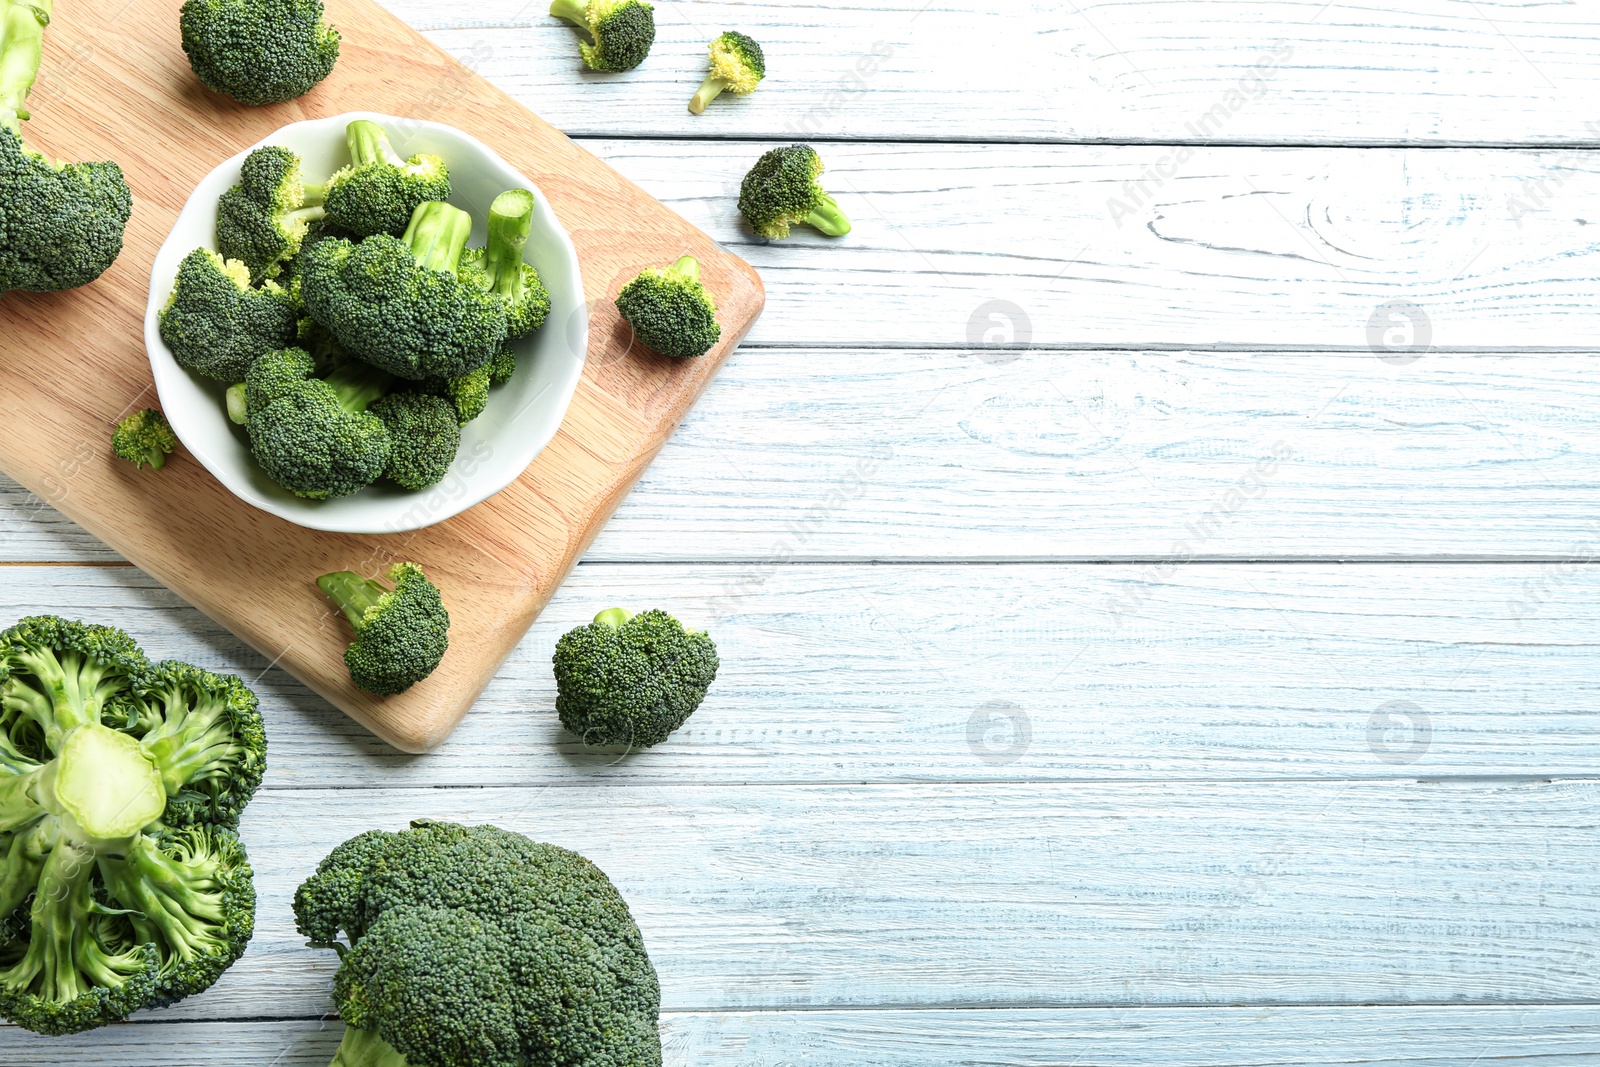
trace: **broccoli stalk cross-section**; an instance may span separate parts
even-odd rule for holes
[[[335,172],[327,182],[326,210],[329,221],[359,239],[383,232],[397,237],[405,232],[418,206],[424,202],[447,200],[452,190],[447,167],[439,156],[421,153],[404,160],[393,148],[385,130],[369,120],[356,120],[347,126],[346,137],[353,163]]]
[[[317,579],[317,586],[345,613],[355,635],[344,655],[351,680],[365,691],[381,696],[399,694],[430,675],[438,666],[448,648],[449,617],[438,590],[415,562],[394,564],[386,573],[393,587],[349,571],[326,574]]]
[[[710,72],[689,103],[689,110],[695,114],[702,114],[710,103],[726,90],[742,96],[753,92],[765,74],[764,54],[759,44],[748,36],[729,30],[712,41],[709,47],[710,61]]]
[[[623,72],[633,69],[643,62],[652,47],[656,31],[652,6],[640,0],[553,0],[550,15],[572,22],[592,38],[592,42],[580,42],[580,53],[584,62],[590,69],[607,72]]]

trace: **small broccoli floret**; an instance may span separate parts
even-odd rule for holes
[[[710,61],[710,72],[689,103],[689,110],[696,115],[704,112],[709,103],[726,90],[743,96],[754,91],[765,74],[764,54],[759,44],[748,36],[734,31],[727,31],[712,41],[709,47]]]
[[[449,617],[439,592],[416,563],[394,564],[386,573],[394,588],[349,571],[329,573],[317,578],[317,586],[339,606],[352,626],[355,638],[345,652],[345,662],[353,682],[363,690],[381,696],[399,694],[430,675],[437,668],[448,647]]]
[[[180,366],[209,378],[227,382],[242,380],[250,365],[263,354],[289,346],[296,338],[298,323],[295,301],[288,292],[270,281],[260,290],[251,288],[249,267],[237,260],[225,260],[219,253],[199,248],[185,257],[179,269],[176,285],[159,317],[159,333]]]
[[[334,173],[327,182],[326,210],[330,221],[358,239],[383,232],[398,237],[405,232],[418,206],[424,202],[448,200],[452,188],[444,160],[433,154],[418,154],[403,160],[393,148],[384,129],[369,120],[356,120],[347,126],[347,141],[353,162]]]
[[[589,35],[593,42],[580,42],[580,52],[584,62],[590,69],[607,72],[623,72],[637,67],[648,55],[655,37],[655,25],[652,5],[638,0],[555,0],[550,10],[551,15],[572,22]]]
[[[588,743],[647,747],[661,743],[697,709],[716,675],[719,664],[715,646],[706,633],[687,631],[674,616],[657,609],[635,615],[623,609],[610,609],[597,615],[592,623],[570,630],[558,642],[552,659],[558,692],[556,706],[562,726]]]
[[[54,0],[31,0],[27,3],[0,3],[0,296],[9,291],[54,292],[92,283],[115,261],[122,249],[124,231],[131,213],[132,196],[120,167],[114,162],[56,163],[23,145],[20,122],[30,116],[25,104],[42,58],[43,29],[50,20]]]
[[[508,347],[496,354],[487,366],[491,386],[503,385],[510,381],[514,374],[517,366],[516,354],[514,350]]]
[[[140,470],[148,463],[153,470],[160,470],[165,464],[167,455],[177,446],[177,439],[170,425],[162,413],[154,409],[147,408],[127,416],[118,423],[112,435],[113,451],[117,456],[134,464]]]
[[[745,218],[759,235],[772,239],[787,238],[793,225],[809,225],[828,236],[842,236],[850,232],[850,222],[836,202],[817,181],[825,169],[820,157],[811,146],[797,144],[768,151],[757,162],[743,180],[738,205]]]
[[[421,490],[440,481],[446,474],[459,449],[461,434],[456,408],[444,397],[409,391],[387,394],[368,409],[388,426],[391,439],[391,453],[384,475],[406,489]]]
[[[469,374],[453,378],[430,378],[421,383],[420,390],[446,400],[452,407],[459,425],[464,425],[479,416],[486,407],[492,376],[491,363]]]
[[[518,338],[543,326],[551,307],[551,300],[536,269],[524,261],[524,249],[530,233],[535,201],[531,192],[520,188],[502,193],[492,202],[488,222],[488,240],[485,248],[464,251],[459,271],[463,279],[471,280],[493,296],[505,307],[508,315],[508,337]]]
[[[198,79],[209,88],[248,105],[267,105],[304,96],[331,72],[339,56],[340,34],[323,21],[323,0],[187,0],[180,13],[181,44]]]
[[[239,260],[250,269],[252,284],[267,278],[276,278],[300,251],[311,224],[324,216],[325,187],[304,183],[299,155],[281,146],[265,146],[252,151],[241,164],[241,180],[220,199],[217,232],[217,249],[226,259]]]
[[[252,453],[268,476],[296,495],[315,500],[352,494],[376,480],[388,465],[392,439],[384,422],[366,410],[369,405],[389,390],[392,378],[358,362],[341,366],[325,379],[309,378],[315,363],[305,350],[291,349],[261,357],[251,368],[245,379],[244,404]]]
[[[691,256],[684,256],[668,268],[648,268],[620,291],[616,301],[617,308],[643,343],[660,354],[676,358],[696,357],[710,350],[720,338],[720,328],[715,318],[715,306],[700,281],[699,263]]]
[[[477,285],[458,279],[456,272],[472,223],[468,214],[445,203],[426,202],[418,206],[403,240],[379,233],[356,244],[338,239],[323,240],[301,258],[301,289],[309,314],[354,356],[398,376],[415,380],[466,375],[486,364],[507,340],[506,308]]]

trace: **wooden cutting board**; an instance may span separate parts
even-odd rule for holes
[[[250,109],[207,91],[194,79],[178,42],[179,0],[59,0],[24,136],[36,149],[63,159],[117,159],[136,197],[120,260],[93,286],[60,294],[8,294],[0,299],[0,468],[390,743],[406,751],[426,752],[448,736],[761,310],[765,296],[756,273],[704,234],[369,0],[328,0],[328,19],[344,33],[342,56],[333,74],[309,96],[285,105]],[[577,248],[592,314],[586,369],[559,433],[513,486],[450,521],[410,534],[352,536],[310,532],[238,501],[180,449],[162,472],[138,471],[110,455],[109,434],[119,412],[157,403],[140,329],[154,254],[195,184],[216,164],[287,123],[364,109],[451,124],[484,141],[544,190]],[[379,700],[352,687],[342,663],[348,628],[312,584],[322,572],[349,568],[371,574],[402,558],[419,562],[440,587],[452,618],[451,649],[436,673],[403,695]],[[637,269],[685,254],[695,254],[719,307],[724,341],[704,358],[673,362],[636,346],[610,300]],[[572,92],[584,92],[574,40]]]

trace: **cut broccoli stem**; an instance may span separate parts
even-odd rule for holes
[[[633,618],[635,613],[622,608],[613,608],[602,611],[594,617],[594,622],[598,624],[618,628]]]
[[[471,217],[466,212],[442,202],[430,201],[418,205],[402,240],[413,251],[417,264],[428,269],[454,275],[471,232]]]
[[[347,128],[347,142],[352,159],[353,168],[381,162],[403,169],[407,164],[393,148],[385,130],[376,123],[366,120],[355,120]]]
[[[409,1067],[406,1058],[375,1033],[348,1025],[344,1037],[329,1067]]]
[[[588,19],[587,9],[588,5],[584,0],[554,0],[550,9],[550,15],[572,22],[578,26],[591,41],[595,41]]]
[[[728,88],[730,82],[711,74],[705,80],[691,99],[689,106],[690,112],[697,115],[703,113],[709,104]]]
[[[522,299],[524,287],[524,251],[530,232],[535,202],[532,193],[523,189],[513,189],[500,194],[491,204],[488,223],[488,237],[484,263],[491,280],[491,292],[508,304]]]
[[[323,212],[319,210],[315,216],[311,217],[306,209],[320,209],[325,204],[327,193],[327,183],[303,183],[302,209],[292,214],[291,217],[305,217],[310,221],[315,221],[323,217]]]
[[[851,223],[832,196],[824,196],[822,205],[803,218],[802,222],[815,228],[827,236],[842,236],[851,232]]]
[[[341,571],[323,575],[316,580],[317,585],[345,614],[352,627],[359,626],[367,610],[377,605],[380,598],[390,591],[381,584],[350,571]]]
[[[376,368],[353,361],[348,361],[335,369],[324,381],[337,395],[340,405],[352,414],[361,414],[372,403],[390,391],[393,386],[394,377]]]
[[[33,85],[42,59],[43,32],[51,17],[54,0],[30,0],[26,2],[0,3],[0,124],[21,135],[21,121],[30,117],[25,103]]]
[[[238,425],[246,425],[248,421],[248,410],[246,404],[246,386],[244,382],[232,384],[226,391],[225,396],[226,411],[230,421]]]

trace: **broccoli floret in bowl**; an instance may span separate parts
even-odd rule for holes
[[[447,201],[452,190],[447,166],[439,156],[421,152],[403,160],[392,146],[388,134],[379,124],[366,120],[358,120],[350,124],[345,132],[352,162],[333,173],[327,184],[326,209],[330,222],[358,239],[381,233],[403,236],[418,206],[426,201]]]

